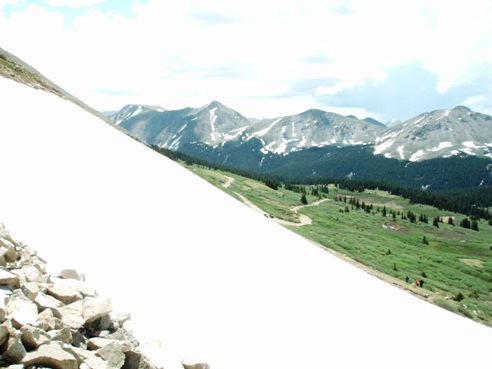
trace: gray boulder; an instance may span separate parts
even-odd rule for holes
[[[27,353],[24,357],[21,362],[26,367],[32,366],[53,368],[54,369],[78,369],[78,362],[74,355],[63,349],[59,344],[52,343],[48,345],[42,345],[35,351]]]
[[[21,341],[27,351],[31,351],[36,349],[41,345],[50,343],[51,339],[49,335],[46,332],[39,328],[34,327],[29,325],[25,325],[20,329],[21,335]]]
[[[21,334],[17,332],[11,332],[5,346],[3,352],[0,352],[3,361],[7,363],[12,364],[20,363],[26,354],[26,350],[24,346],[21,341]]]

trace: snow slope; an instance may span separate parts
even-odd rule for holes
[[[0,154],[2,165],[0,219],[16,239],[27,243],[51,264],[53,269],[75,267],[86,274],[88,282],[113,300],[116,309],[131,312],[135,333],[142,342],[151,342],[147,351],[156,364],[169,369],[181,369],[180,360],[187,358],[209,361],[213,369],[388,368],[428,368],[489,367],[492,330],[417,299],[358,270],[250,209],[166,158],[157,154],[76,106],[55,96],[0,78],[1,107],[0,132]]]

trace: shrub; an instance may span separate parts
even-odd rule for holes
[[[463,294],[460,292],[458,292],[453,298],[453,300],[460,302],[461,301],[465,298]]]

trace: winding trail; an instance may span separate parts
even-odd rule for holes
[[[295,213],[299,216],[299,223],[284,220],[276,218],[271,218],[277,223],[283,225],[298,227],[312,224],[312,219],[307,216],[303,214],[298,214],[298,210],[304,207],[316,206],[323,202],[329,199],[322,199],[307,205],[300,205],[292,207],[290,210]],[[241,199],[241,201],[254,210],[261,214],[265,214],[265,212],[242,195],[237,192],[233,192]],[[234,180],[232,177],[225,176],[227,179],[227,181],[221,185],[225,188],[230,187]]]

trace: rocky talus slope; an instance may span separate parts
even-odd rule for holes
[[[63,369],[156,369],[149,359],[139,351],[139,343],[130,331],[124,328],[124,323],[130,318],[129,314],[113,314],[111,301],[101,296],[84,281],[84,276],[73,269],[62,270],[59,276],[50,275],[46,271],[46,262],[25,244],[14,241],[7,229],[0,223],[0,367],[14,369],[48,368]]]

